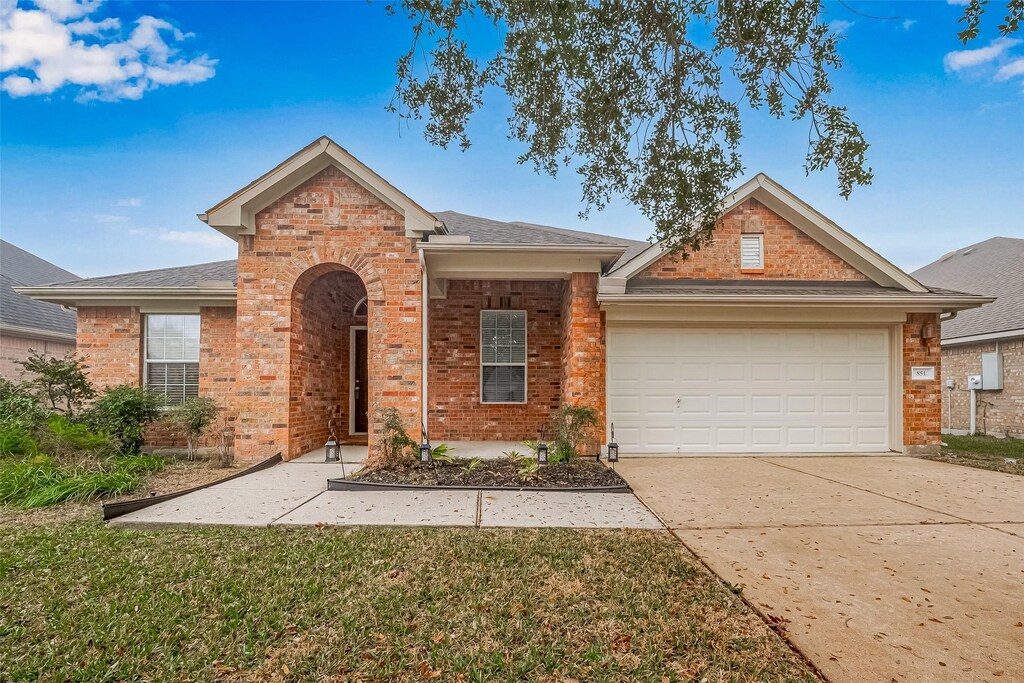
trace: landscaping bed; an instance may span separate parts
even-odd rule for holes
[[[1024,440],[1013,438],[997,438],[989,436],[958,436],[944,433],[942,449],[938,455],[926,456],[926,459],[1010,474],[1024,475]]]
[[[613,470],[594,460],[575,459],[567,463],[545,464],[524,473],[522,461],[501,458],[489,460],[454,459],[450,462],[434,462],[427,464],[402,465],[359,472],[346,482],[380,484],[397,486],[478,488],[602,490],[614,489],[629,490],[626,481]]]

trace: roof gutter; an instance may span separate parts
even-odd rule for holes
[[[72,344],[76,343],[76,335],[73,333],[64,333],[23,326],[0,323],[0,333],[16,336],[42,340],[64,342]]]
[[[951,310],[960,310],[978,307],[996,300],[990,297],[915,294],[904,296],[847,296],[792,294],[788,295],[680,294],[651,295],[639,294],[598,294],[598,302],[608,304],[677,305],[682,303],[698,305],[739,305],[764,304],[815,306],[859,306],[899,307],[918,306],[939,307]]]
[[[498,252],[529,252],[552,253],[583,253],[613,256],[622,254],[628,247],[616,245],[560,245],[509,243],[456,243],[446,242],[442,243],[420,242],[415,245],[418,250],[429,253],[457,254],[471,252],[475,253]]]
[[[210,287],[49,287],[15,287],[13,291],[37,300],[66,305],[73,305],[80,300],[99,301],[115,301],[127,299],[141,301],[195,301],[234,302],[236,298],[236,288]]]

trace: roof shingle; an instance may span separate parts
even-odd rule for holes
[[[957,317],[942,324],[942,337],[946,340],[978,335],[1018,330],[1024,330],[1024,239],[995,237],[950,253],[913,273],[914,277],[930,288],[940,287],[997,297],[996,301],[976,309],[961,311]]]
[[[0,240],[0,325],[72,336],[76,333],[76,314],[56,304],[34,300],[14,292],[13,287],[38,285],[56,279],[71,280],[77,278],[74,274],[5,241]]]

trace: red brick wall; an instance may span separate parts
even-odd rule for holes
[[[301,364],[291,365],[293,294],[300,295],[320,276],[333,270],[348,270],[359,276],[368,294],[369,383],[371,411],[371,446],[380,427],[374,417],[374,407],[395,407],[403,417],[411,435],[418,435],[420,418],[420,267],[411,239],[404,235],[404,217],[332,166],[270,205],[256,216],[256,234],[239,239],[238,330],[240,349],[236,435],[236,453],[240,459],[259,459],[284,449],[286,457],[297,457],[313,436],[291,439],[290,386],[304,386]],[[295,431],[304,429],[301,423],[294,424]]]
[[[560,335],[562,283],[558,281],[510,281],[468,280],[448,282],[447,299],[430,300],[429,309],[429,418],[428,431],[433,442],[449,440],[515,440],[536,439],[548,424],[561,399],[562,357]],[[480,312],[485,309],[527,310],[527,403],[523,405],[480,404]]]
[[[26,360],[34,352],[48,356],[62,358],[76,350],[75,343],[21,337],[3,333],[0,337],[0,377],[16,382],[22,379],[24,368],[17,362]]]
[[[565,285],[561,302],[562,318],[561,340],[562,344],[562,400],[568,405],[585,405],[595,408],[599,415],[599,421],[593,441],[580,447],[588,454],[596,454],[605,440],[605,368],[606,364],[604,319],[597,300],[598,273],[573,273]]]
[[[142,380],[142,338],[140,310],[136,307],[79,307],[77,322],[77,353],[84,358],[89,366],[89,376],[97,389],[124,384],[139,385]]]
[[[904,447],[911,452],[935,450],[939,447],[941,436],[942,394],[941,352],[938,313],[912,313],[907,315],[907,321],[903,326],[903,397]],[[935,366],[935,380],[923,381],[911,380],[911,366]],[[922,338],[924,332],[931,334],[931,339]]]
[[[666,256],[653,263],[638,274],[637,278],[691,278],[724,279],[868,280],[863,274],[756,200],[750,199],[723,216],[714,236],[714,242],[685,259],[675,256]],[[764,271],[740,270],[740,237],[741,233],[763,233]]]
[[[971,374],[981,374],[981,354],[998,350],[1002,356],[1003,366],[1003,388],[999,390],[985,390],[977,392],[976,427],[980,433],[1004,434],[1019,437],[1024,436],[1024,338],[1003,340],[942,347],[942,371],[944,379],[954,379],[955,387],[952,393],[943,388],[942,419],[942,429],[969,430],[970,393],[967,389],[967,376]]]

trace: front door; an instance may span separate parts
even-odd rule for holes
[[[353,390],[353,406],[352,433],[363,434],[368,431],[368,394],[367,329],[355,329],[353,336],[353,366],[352,370]]]

